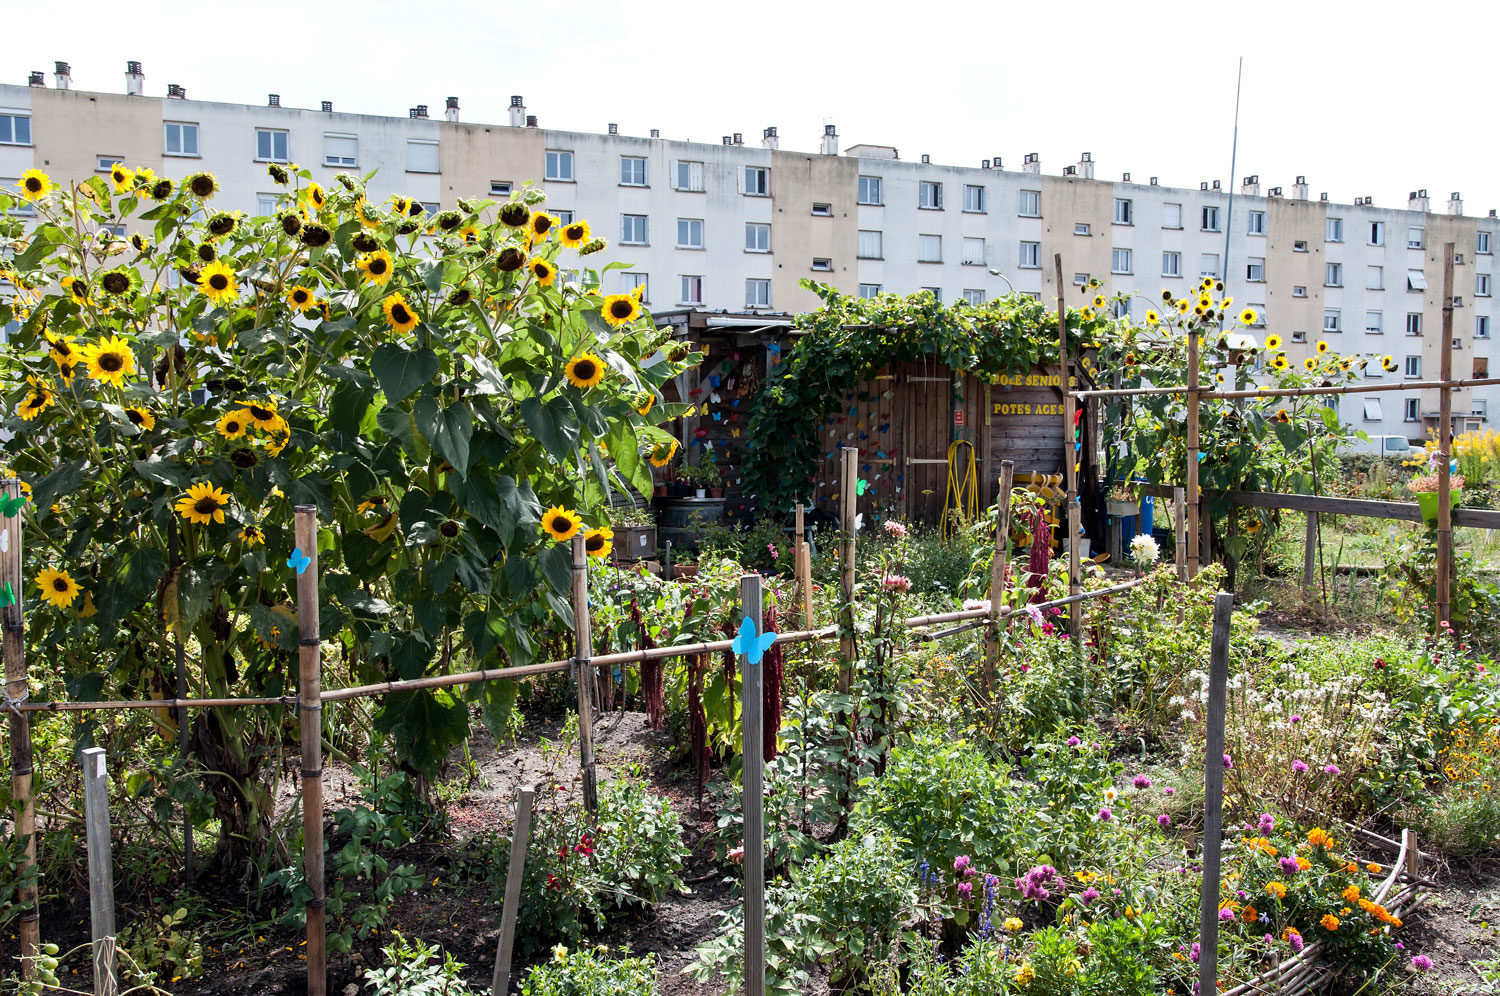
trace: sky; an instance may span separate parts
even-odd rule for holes
[[[483,3],[472,0],[324,2],[317,0],[220,0],[121,17],[119,3],[73,0],[65,17],[37,17],[6,40],[0,75],[8,83],[68,60],[76,88],[121,91],[125,60],[143,61],[149,96],[177,82],[195,99],[261,103],[274,91],[286,106],[316,107],[330,99],[339,110],[400,116],[423,102],[439,117],[447,95],[459,96],[464,120],[504,123],[510,95],[520,93],[543,127],[602,132],[614,121],[623,133],[712,142],[738,131],[752,144],[773,124],[785,149],[816,151],[825,124],[835,124],[842,144],[894,144],[903,159],[974,166],[997,155],[1012,170],[1034,151],[1050,175],[1091,151],[1099,179],[1159,177],[1163,185],[1194,186],[1206,180],[1230,181],[1237,62],[1244,57],[1236,178],[1257,174],[1264,190],[1307,176],[1312,192],[1342,203],[1370,195],[1377,206],[1403,207],[1409,192],[1425,187],[1441,212],[1451,191],[1462,191],[1467,215],[1500,208],[1500,132],[1494,111],[1500,8],[1491,3],[1243,2],[1233,4],[1050,2],[786,2]]]

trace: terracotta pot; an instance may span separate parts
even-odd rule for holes
[[[698,565],[694,564],[673,564],[673,579],[678,579],[696,577],[698,573]]]

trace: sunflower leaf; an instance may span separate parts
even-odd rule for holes
[[[559,461],[567,461],[578,440],[578,427],[570,417],[571,411],[567,400],[559,397],[545,403],[536,397],[523,399],[519,406],[523,418],[532,433],[547,452]]]
[[[569,544],[553,543],[545,547],[537,557],[537,561],[541,568],[544,577],[554,592],[562,596],[570,595],[572,580],[572,567],[571,550]]]
[[[153,456],[146,459],[134,461],[134,469],[139,476],[147,480],[158,482],[174,488],[185,488],[193,481],[193,469],[186,464]],[[59,488],[56,493],[64,493],[72,488]],[[76,487],[77,482],[71,486]]]
[[[35,508],[44,510],[50,508],[56,496],[69,493],[80,487],[84,479],[84,462],[79,459],[65,463],[33,484],[33,498]]]
[[[414,351],[409,351],[393,343],[384,343],[375,349],[371,362],[371,369],[378,380],[390,403],[394,404],[405,399],[419,387],[432,379],[440,369],[440,359],[434,351],[425,347]]]
[[[430,444],[452,464],[461,478],[466,478],[468,470],[473,423],[472,415],[464,402],[459,401],[439,410],[435,397],[424,395],[415,403],[413,416],[418,429],[428,440]]]

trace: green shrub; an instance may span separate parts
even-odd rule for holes
[[[386,967],[366,969],[363,978],[371,996],[480,996],[459,975],[465,964],[454,959],[451,953],[441,952],[438,945],[428,945],[419,938],[412,938],[410,942],[399,932],[393,932],[394,943],[381,949],[386,959]],[[441,962],[434,961],[441,954]]]
[[[1472,859],[1491,854],[1500,848],[1500,796],[1488,792],[1477,796],[1463,797],[1450,796],[1409,808],[1402,818],[1403,824],[1417,827],[1422,848],[1437,850],[1453,858]]]
[[[600,885],[617,906],[654,903],[669,891],[686,891],[681,874],[685,852],[681,824],[668,799],[648,793],[640,783],[630,779],[605,784],[600,793],[595,839],[594,872]]]
[[[596,952],[585,949],[573,952],[557,947],[551,961],[532,967],[521,986],[521,996],[655,996],[659,971],[650,957],[628,957],[628,949],[621,948],[622,957],[615,959],[607,957],[607,948],[601,947]]]

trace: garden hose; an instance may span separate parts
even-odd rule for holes
[[[978,477],[974,446],[969,440],[954,440],[949,446],[947,458],[947,486],[942,517],[940,524],[940,535],[946,538],[950,531],[950,509],[957,512],[964,521],[969,521],[977,517],[978,503]],[[959,455],[960,447],[967,447],[967,463],[963,463]]]

